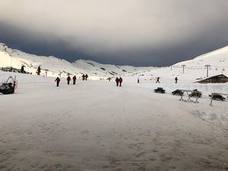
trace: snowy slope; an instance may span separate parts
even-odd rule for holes
[[[177,77],[181,80],[188,80],[193,83],[197,79],[201,79],[206,77],[206,70],[205,65],[211,65],[209,72],[209,76],[224,73],[222,74],[228,75],[228,70],[225,69],[228,68],[228,46],[206,54],[202,55],[191,60],[181,62],[174,65],[170,67],[163,67],[159,68],[151,67],[140,67],[126,66],[112,65],[102,64],[89,60],[85,60],[79,59],[73,63],[54,57],[39,56],[26,53],[13,49],[9,48],[4,44],[0,43],[0,67],[4,67],[11,66],[19,69],[22,65],[26,65],[26,71],[30,72],[35,74],[36,68],[40,65],[43,70],[42,73],[44,75],[46,74],[45,70],[47,70],[47,75],[50,76],[55,77],[61,73],[61,76],[65,77],[69,73],[73,75],[75,74],[79,76],[83,73],[87,73],[92,79],[98,79],[110,77],[114,77],[119,75],[132,77],[133,75],[134,80],[140,77],[142,79],[153,80],[157,77],[161,77],[161,80],[173,80],[174,77]],[[185,70],[183,74],[183,71],[182,65],[185,65]]]
[[[197,57],[191,60],[186,61],[178,63],[174,66],[178,66],[185,65],[189,67],[204,67],[204,65],[211,65],[211,67],[216,68],[224,68],[228,67],[228,46],[225,47],[214,51]]]
[[[199,171],[207,170],[208,171],[227,170],[228,164],[228,135],[228,107],[227,102],[215,102],[213,107],[209,106],[209,99],[201,98],[199,104],[180,102],[179,98],[168,94],[162,95],[153,93],[151,86],[147,89],[145,84],[138,84],[126,81],[122,88],[117,88],[114,83],[102,80],[83,82],[79,80],[75,86],[66,84],[66,80],[62,79],[60,87],[56,88],[52,78],[41,77],[22,74],[17,74],[19,85],[14,95],[0,96],[0,171],[15,171],[22,170],[31,171],[50,170],[75,171],[80,170],[115,171],[119,170],[126,171],[154,170]],[[9,74],[0,72],[0,76]],[[212,85],[201,85],[206,88]]]
[[[7,47],[4,43],[0,43],[0,67],[7,67],[12,66],[12,67],[20,69],[21,66],[24,65],[26,66],[26,71],[35,74],[36,70],[36,68],[40,65],[43,70],[43,74],[45,74],[45,70],[48,70],[47,76],[56,76],[60,73],[62,73],[62,76],[66,76],[68,72],[69,73],[72,74],[81,75],[82,73],[86,73],[91,77],[97,78],[117,76],[118,75],[127,75],[127,74],[147,69],[148,68],[138,68],[130,66],[122,66],[110,65],[100,64],[96,62],[88,60],[78,60],[73,63],[68,62],[68,61],[51,56],[50,57],[33,55],[31,54],[25,53],[21,51]]]
[[[73,64],[76,68],[80,68],[85,70],[88,71],[92,71],[98,73],[99,76],[99,73],[102,73],[106,75],[113,75],[111,76],[120,75],[131,75],[136,72],[142,72],[151,69],[153,69],[153,67],[142,67],[124,66],[114,65],[106,64],[102,64],[89,60],[80,60],[82,59],[78,60],[74,63]]]
[[[207,73],[205,65],[210,65],[209,72],[209,76],[221,74],[224,74],[228,76],[228,69],[227,71],[228,65],[228,46],[225,47],[214,51],[197,57],[191,60],[186,61],[178,63],[172,67],[175,68],[173,69],[178,68],[182,70],[182,65],[185,65],[185,73],[187,77],[194,79],[199,78],[197,79],[204,78],[208,75],[205,73]]]
[[[36,70],[39,65],[41,65],[44,75],[44,70],[47,69],[49,70],[48,73],[49,76],[55,76],[59,74],[60,72],[67,73],[77,74],[78,73],[83,72],[85,71],[78,68],[77,69],[69,62],[65,60],[60,59],[53,57],[38,56],[30,54],[25,53],[18,50],[12,49],[3,44],[0,44],[0,67],[4,67],[11,66],[18,69],[23,65],[27,66],[25,67],[26,71],[31,72],[35,75]]]
[[[161,77],[162,82],[166,81],[173,82],[175,77],[178,77],[180,81],[186,80],[184,81],[194,82],[197,80],[202,79],[207,77],[207,71],[205,65],[210,65],[209,72],[209,76],[217,75],[220,74],[224,74],[228,76],[228,46],[223,48],[197,57],[191,60],[181,62],[169,67],[165,67],[154,69],[150,71],[145,73],[145,78],[149,78],[154,80],[157,77]],[[184,70],[183,72],[183,65],[185,65]]]

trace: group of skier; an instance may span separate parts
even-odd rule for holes
[[[71,77],[69,75],[67,78],[67,84],[69,85],[71,81]],[[74,86],[76,83],[76,81],[77,77],[75,76],[72,77],[73,83]]]
[[[55,80],[57,88],[58,86],[59,88],[59,85],[61,80],[58,76]],[[75,76],[72,77],[73,83],[74,86],[76,83],[77,77]],[[66,80],[67,80],[67,84],[70,85],[71,79],[71,78],[69,75]]]
[[[66,81],[67,79],[67,83],[69,86],[72,79],[73,81],[73,85],[77,84],[76,83],[77,78],[78,77],[74,76],[71,78],[69,74],[67,78]],[[123,79],[122,77],[116,77],[115,82],[116,82],[116,86],[118,87],[122,87]],[[59,88],[60,81],[61,81],[60,77],[57,77],[55,80],[57,88],[58,86]],[[82,76],[82,80],[84,81],[88,80],[88,76],[87,74],[83,74]],[[40,75],[41,73],[41,66],[38,66],[37,71],[36,70],[37,75]],[[21,73],[26,73],[25,68],[25,67],[23,64],[21,67]],[[156,77],[156,83],[160,83],[160,77]],[[175,77],[175,82],[177,85],[178,81],[178,77]],[[140,83],[139,77],[137,80],[137,83]],[[111,81],[111,78],[107,79],[110,81]]]
[[[75,76],[71,77],[73,78],[71,79],[71,78],[69,75],[66,79],[67,83],[67,85],[70,85],[71,80],[72,80],[73,80],[73,85],[77,84],[76,83],[77,77]],[[116,77],[115,82],[116,82],[116,86],[118,87],[122,87],[123,79],[122,77]],[[57,77],[55,80],[57,88],[58,87],[59,87],[61,79],[59,78],[61,77]],[[82,80],[87,80],[88,76],[87,74],[85,75],[84,73],[82,76]]]
[[[116,86],[119,87],[123,86],[122,85],[123,79],[122,77],[116,77],[115,82],[116,82]],[[73,80],[73,85],[77,84],[76,83],[77,77],[75,76],[72,77],[72,79],[71,78],[69,75],[67,78],[67,84],[69,85],[71,81],[72,80]],[[87,74],[83,74],[82,76],[82,80],[84,81],[88,80],[88,76]],[[60,77],[57,77],[55,81],[56,81],[57,88],[58,87],[59,87],[60,82],[60,80],[61,82]],[[41,66],[38,66],[37,71],[36,70],[37,75],[40,75],[41,73]],[[26,73],[25,68],[25,67],[23,64],[21,67],[21,73]],[[156,77],[156,83],[160,83],[160,77]],[[177,85],[178,81],[178,77],[175,77],[175,82]],[[139,77],[137,80],[137,83],[140,83]],[[109,81],[111,81],[111,78],[108,78]]]

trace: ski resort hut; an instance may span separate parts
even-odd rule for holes
[[[198,83],[206,84],[209,83],[224,83],[228,82],[228,77],[222,74],[218,75],[210,77],[209,77],[205,79],[198,81]]]

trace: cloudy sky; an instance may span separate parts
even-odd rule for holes
[[[202,0],[198,1],[194,0],[5,0],[0,2],[0,42],[8,43],[8,46],[39,55],[52,55],[72,61],[79,58],[95,60],[103,63],[128,64],[138,66],[159,65],[169,65],[228,45],[228,0]]]

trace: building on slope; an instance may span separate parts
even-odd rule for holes
[[[218,75],[217,75],[210,77],[209,77],[205,79],[198,81],[198,83],[206,84],[209,83],[227,83],[228,81],[228,77],[222,74]]]

